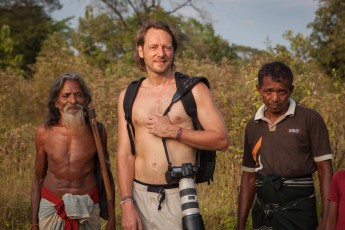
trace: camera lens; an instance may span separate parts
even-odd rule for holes
[[[179,182],[179,192],[181,203],[182,214],[183,218],[182,217],[183,230],[203,230],[204,228],[204,224],[202,218],[202,217],[199,212],[198,200],[196,190],[195,183],[193,178],[182,178]]]

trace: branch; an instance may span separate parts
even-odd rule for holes
[[[119,18],[125,28],[127,28],[127,25],[122,14],[117,8],[117,7],[110,3],[106,0],[101,0],[101,2],[102,2],[108,6]]]
[[[132,8],[135,14],[137,15],[138,19],[140,19],[140,13],[139,9],[137,9],[131,0],[127,0],[127,2]]]
[[[192,0],[186,0],[185,2],[179,5],[175,8],[170,11],[167,11],[167,14],[172,14],[176,12],[182,8],[188,5],[192,6],[192,7],[194,6],[195,7],[192,2]]]

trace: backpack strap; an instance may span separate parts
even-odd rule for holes
[[[192,94],[191,90],[195,85],[201,81],[205,83],[210,88],[207,78],[203,77],[190,77],[189,75],[183,74],[179,72],[175,72],[175,77],[176,85],[177,89],[174,95],[170,104],[163,114],[164,117],[167,114],[174,103],[181,99],[185,110],[187,114],[191,117],[193,124],[194,129],[196,130],[199,128],[197,116],[197,109],[193,94]],[[166,138],[162,138],[163,145],[168,163],[168,167],[170,168],[172,164],[169,158],[168,152],[166,146]],[[196,166],[199,167],[200,163],[199,151],[197,157],[197,162]]]
[[[184,108],[187,114],[191,117],[193,122],[193,126],[195,130],[199,129],[198,121],[197,116],[197,109],[193,94],[192,95],[191,88],[194,87],[198,82],[202,81],[210,89],[210,85],[208,80],[204,77],[191,77],[188,75],[177,72],[176,73],[175,78],[178,89],[179,90],[180,90],[183,95],[181,98]],[[183,91],[186,90],[185,94]]]
[[[187,114],[191,117],[193,124],[193,126],[195,130],[202,129],[202,128],[199,124],[199,122],[197,116],[197,108],[191,89],[189,89],[181,98],[182,103]],[[209,89],[210,85],[208,79],[204,77],[191,77],[188,75],[177,72],[176,73],[175,78],[178,89],[180,89],[187,90],[191,85],[192,87],[195,85],[199,82],[202,81]],[[200,166],[200,151],[197,152],[196,167],[199,168]]]
[[[135,130],[132,121],[132,109],[134,102],[136,96],[139,90],[141,84],[144,79],[146,79],[147,78],[143,77],[138,80],[131,82],[127,88],[124,97],[123,105],[125,116],[125,118],[127,122],[127,129],[130,141],[131,151],[132,155],[135,155],[135,148],[134,144]]]

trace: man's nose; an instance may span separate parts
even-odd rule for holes
[[[164,56],[164,48],[163,47],[159,47],[157,50],[157,54],[160,56]]]
[[[70,103],[74,104],[78,101],[77,100],[75,95],[71,95],[70,99]]]
[[[279,101],[279,97],[278,93],[273,93],[271,99],[271,100],[275,102]]]

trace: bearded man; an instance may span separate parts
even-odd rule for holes
[[[49,113],[46,122],[38,127],[35,136],[35,145],[36,149],[35,164],[35,172],[32,185],[32,194],[31,198],[32,208],[32,224],[31,229],[100,229],[100,214],[99,197],[96,172],[98,160],[96,146],[93,137],[91,127],[84,114],[84,108],[90,104],[92,99],[90,91],[85,82],[80,76],[74,73],[66,73],[56,79],[51,87],[48,101]],[[115,228],[114,204],[111,201],[108,205],[108,217],[107,230]],[[107,149],[107,138],[106,131],[103,125],[99,122],[101,141],[108,160]],[[108,168],[108,175],[110,179],[113,198],[114,196],[114,185],[113,176]]]

